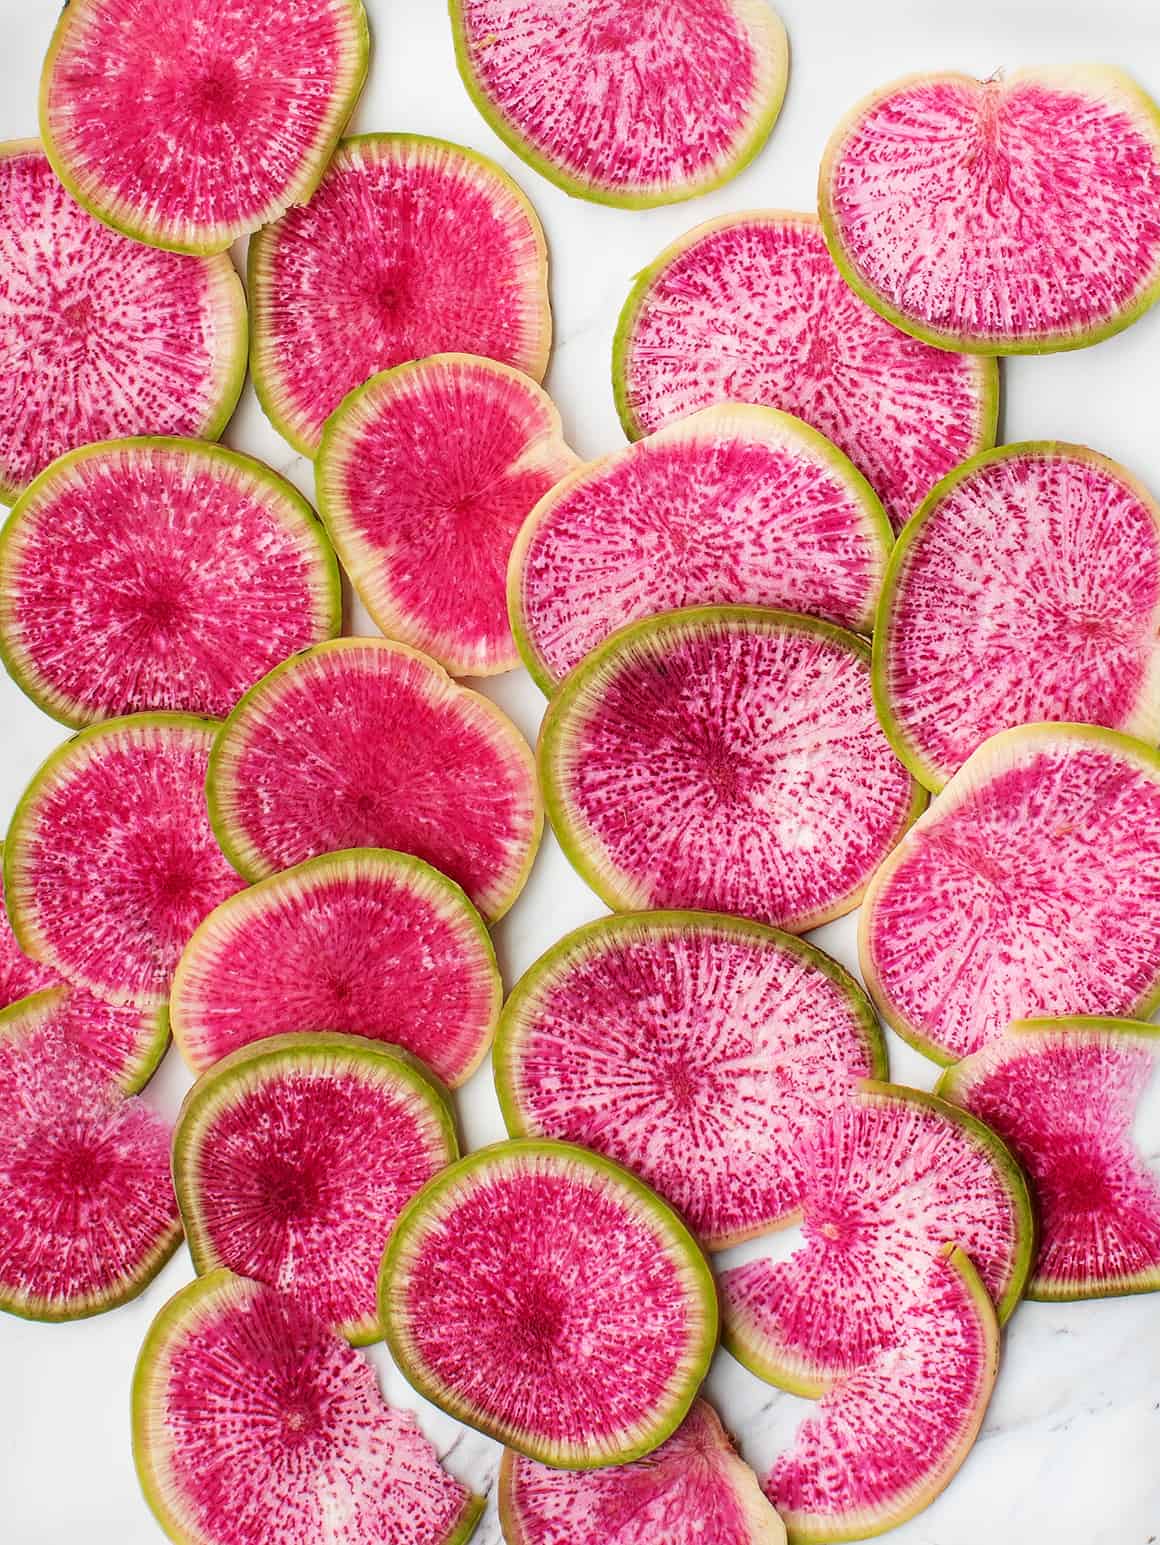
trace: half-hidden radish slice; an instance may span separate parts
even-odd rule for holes
[[[615,629],[639,618],[693,605],[746,602],[815,615],[857,631],[870,631],[892,537],[884,512],[867,482],[835,447],[802,422],[770,409],[732,403],[701,411],[624,450],[574,472],[543,498],[524,525],[512,557],[508,595],[514,632],[531,674],[547,692]]]

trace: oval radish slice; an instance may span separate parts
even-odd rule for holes
[[[794,414],[828,437],[870,481],[898,530],[934,485],[964,459],[995,443],[999,395],[996,363],[946,352],[914,340],[882,319],[846,285],[830,257],[816,216],[776,211],[759,211],[723,217],[695,229],[666,249],[638,278],[622,312],[614,344],[613,381],[622,424],[633,440],[700,409],[729,400],[758,403]]]
[[[487,920],[494,921],[510,907],[526,881],[541,834],[542,813],[531,752],[509,719],[487,699],[458,686],[433,661],[406,646],[377,639],[343,639],[319,646],[278,667],[254,687],[231,714],[214,749],[207,782],[210,813],[222,850],[247,879],[259,879],[320,854],[363,846],[377,846],[415,853],[460,884]]]
[[[874,639],[874,692],[885,730],[900,757],[924,785],[937,792],[984,739],[1012,725],[1052,720],[1098,723],[1155,743],[1160,728],[1160,505],[1117,464],[1080,446],[1040,442],[1006,446],[969,461],[940,483],[905,530],[891,558]]]
[[[542,389],[527,376],[493,361],[467,355],[442,355],[380,374],[348,396],[326,424],[316,470],[319,507],[349,577],[375,623],[387,634],[428,652],[454,675],[486,676],[515,668],[520,662],[507,616],[506,575],[513,543],[530,510],[579,460],[565,443],[559,413]]]
[[[1038,1211],[1040,1239],[1036,1263],[1026,1291],[1032,1299],[1069,1300],[1160,1289],[1160,1175],[1148,1164],[1142,1144],[1133,1138],[1133,1125],[1142,1097],[1160,1066],[1160,1027],[1116,1019],[1077,1017],[1016,1022],[1004,1036],[945,1072],[938,1091],[989,1123],[1004,1139],[1027,1172]]]
[[[758,154],[778,117],[787,85],[789,51],[784,26],[765,0],[675,0],[660,9],[644,0],[589,0],[582,8],[562,8],[553,0],[533,0],[516,8],[507,0],[450,0],[459,70],[476,106],[497,134],[524,160],[571,195],[639,209],[694,197],[728,181]]]
[[[40,105],[41,131],[57,174],[75,198],[98,218],[141,242],[182,252],[216,253],[312,195],[367,77],[370,43],[362,0],[246,0],[244,7],[223,5],[216,0],[182,0],[160,7],[149,0],[71,0],[57,25],[44,66]]]
[[[856,907],[871,875],[920,809],[921,796],[891,751],[875,717],[870,689],[869,648],[862,640],[820,621],[771,610],[718,607],[671,613],[625,627],[585,659],[553,698],[544,721],[538,750],[545,798],[557,836],[573,865],[607,905],[621,911],[684,906],[753,917],[795,933],[807,931]]]
[[[802,1185],[801,1146],[804,1134],[864,1077],[886,1077],[886,1052],[873,1010],[859,986],[834,960],[800,940],[743,919],[705,913],[661,912],[600,919],[566,936],[523,975],[504,1008],[494,1055],[496,1085],[508,1130],[514,1136],[545,1136],[579,1143],[624,1164],[671,1202],[710,1249],[720,1249],[788,1220],[799,1205]]]
[[[174,975],[171,1009],[175,1039],[188,1064],[198,1073],[250,1042],[283,1032],[331,1029],[396,1043],[420,1058],[448,1085],[462,1084],[487,1053],[501,1005],[502,985],[493,947],[483,921],[457,885],[417,858],[382,850],[366,849],[322,856],[267,879],[230,898],[207,917],[188,943]]]
[[[335,557],[310,506],[292,486],[260,463],[225,448],[182,439],[137,438],[88,446],[56,461],[27,491],[0,534],[0,658],[17,683],[44,711],[73,726],[122,714],[161,709],[224,717],[247,688],[285,657],[339,632],[342,620],[341,586]]]
[[[56,968],[67,980],[112,1002],[157,1009],[167,1004],[172,973],[183,948],[201,919],[242,884],[218,848],[206,813],[204,788],[210,751],[218,726],[212,721],[177,715],[135,715],[86,729],[53,752],[32,780],[15,811],[4,850],[4,886],[10,921],[22,950]]]
[[[149,433],[216,439],[228,423],[243,385],[248,342],[244,290],[228,256],[186,257],[151,249],[110,230],[85,212],[58,181],[38,141],[0,143],[0,260],[6,280],[0,299],[0,502],[11,503],[51,461],[81,445],[119,436]]]
[[[1074,65],[1017,72],[982,82],[960,74],[915,75],[882,88],[854,107],[832,135],[820,170],[819,201],[827,242],[846,279],[867,302],[902,329],[941,347],[993,354],[1036,353],[1091,345],[1136,321],[1160,293],[1160,109],[1121,70]]]
[[[884,1017],[905,1039],[938,1062],[955,1062],[999,1037],[1014,1020],[1048,1014],[1109,1014],[1147,1017],[1160,1002],[1160,754],[1122,735],[1088,726],[1044,724],[1004,731],[976,750],[873,880],[859,921],[862,974]]]
[[[528,1140],[491,1146],[461,1160],[432,1181],[405,1209],[387,1247],[380,1284],[380,1311],[392,1355],[416,1389],[443,1409],[539,1462],[573,1470],[638,1460],[670,1436],[686,1415],[708,1366],[717,1338],[717,1304],[712,1275],[695,1241],[669,1207],[620,1167],[573,1145]]]
[[[884,512],[866,481],[834,446],[796,419],[769,409],[735,404],[701,411],[630,448],[575,471],[539,502],[521,532],[512,557],[509,589],[513,630],[532,675],[547,692],[615,629],[636,619],[696,604],[738,603],[783,607],[868,633],[893,539]]]
[[[466,1545],[482,1512],[483,1502],[445,1472],[413,1417],[384,1403],[371,1365],[300,1302],[267,1286],[217,1270],[182,1289],[153,1321],[137,1363],[132,1399],[134,1457],[144,1496],[167,1535],[185,1545],[267,1545],[271,1542],[412,1542],[416,1545]]]
[[[249,287],[253,311],[252,374],[258,395],[274,426],[303,454],[316,455],[326,420],[348,393],[382,370],[439,353],[462,352],[494,358],[541,381],[547,367],[551,337],[546,244],[537,215],[517,185],[492,161],[453,143],[394,133],[351,138],[340,147],[310,204],[292,210],[250,242]]]

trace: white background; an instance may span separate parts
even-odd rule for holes
[[[1047,0],[785,0],[780,8],[791,34],[794,66],[786,105],[768,148],[736,182],[691,205],[635,214],[572,201],[510,155],[472,109],[456,73],[443,0],[367,0],[375,41],[372,75],[353,126],[359,130],[410,130],[455,139],[494,155],[526,188],[544,220],[551,250],[557,345],[548,382],[577,451],[592,457],[623,444],[609,388],[609,353],[616,319],[633,275],[677,235],[711,216],[748,207],[814,208],[817,163],[833,122],[867,89],[912,70],[954,68],[985,76],[1001,67],[1091,58],[1128,67],[1160,98],[1160,7],[1152,0],[1106,0],[1098,6]],[[1160,1538],[1160,1297],[1064,1307],[1024,1305],[1008,1333],[1005,1364],[983,1438],[947,1495],[892,1538],[904,1545],[1146,1545]],[[34,1326],[0,1315],[0,1540],[7,1545],[136,1545],[161,1538],[135,1487],[129,1447],[128,1388],[136,1352],[152,1314],[192,1273],[183,1251],[139,1302],[99,1319],[65,1326]],[[1089,351],[1005,365],[1001,439],[1062,438],[1088,443],[1122,461],[1160,491],[1160,313],[1159,309],[1127,333]],[[547,838],[529,888],[496,935],[508,983],[566,929],[602,911]],[[0,0],[0,139],[35,135],[37,78],[57,9],[51,0]],[[720,1354],[710,1390],[752,1461],[763,1464],[804,1405],[761,1385]],[[31,771],[65,733],[0,678],[0,831]],[[268,460],[312,493],[310,468],[267,426],[249,388],[226,440]],[[460,1474],[482,1487],[494,1464],[496,1449],[413,1400],[424,1424]],[[468,1144],[503,1135],[486,1066],[460,1101]],[[522,672],[487,688],[533,737],[544,704]],[[172,1113],[188,1080],[172,1053],[147,1097]],[[935,1070],[890,1037],[894,1078],[930,1086]],[[818,941],[853,967],[853,919],[820,931]],[[390,1397],[409,1402],[407,1388],[376,1351]],[[499,1537],[491,1515],[477,1539],[490,1545]]]

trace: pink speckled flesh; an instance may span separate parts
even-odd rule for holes
[[[54,968],[42,961],[32,959],[21,948],[12,930],[6,907],[0,904],[0,1010],[5,1009],[28,995],[63,985],[63,979]],[[0,882],[0,903],[3,899],[2,880]]]

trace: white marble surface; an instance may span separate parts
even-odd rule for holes
[[[999,67],[1087,57],[1125,64],[1160,97],[1160,9],[1154,0],[1109,0],[1097,7],[1074,0],[781,0],[794,48],[793,76],[784,114],[764,155],[735,183],[690,206],[632,215],[572,201],[513,159],[475,114],[457,78],[443,0],[367,0],[375,33],[374,71],[355,120],[357,129],[407,129],[457,139],[494,155],[518,177],[543,216],[552,252],[557,345],[549,381],[577,450],[593,456],[622,444],[608,383],[608,358],[617,314],[633,275],[672,238],[705,218],[749,206],[812,207],[818,159],[829,129],[845,107],[874,85],[914,69],[952,67],[986,76]],[[998,1390],[979,1444],[950,1490],[928,1512],[892,1536],[902,1545],[1147,1545],[1160,1539],[1160,1296],[1065,1307],[1023,1305],[1009,1328]],[[137,1493],[129,1452],[128,1390],[135,1354],[152,1313],[192,1274],[183,1252],[138,1303],[93,1322],[39,1327],[0,1316],[0,1538],[12,1545],[147,1545],[161,1537]],[[1160,307],[1148,320],[1096,349],[1005,368],[1004,438],[1055,437],[1086,441],[1123,461],[1160,489]],[[548,837],[525,896],[498,930],[498,947],[508,982],[567,928],[601,912]],[[57,7],[49,0],[0,0],[0,139],[36,133],[36,80]],[[721,1353],[709,1389],[752,1462],[767,1462],[802,1403],[765,1387]],[[29,775],[64,733],[0,679],[0,827]],[[453,1470],[482,1489],[490,1483],[499,1451],[416,1400],[382,1353],[375,1353],[389,1398],[414,1405]],[[311,469],[268,427],[249,390],[226,439],[271,461],[311,493]],[[486,1066],[460,1099],[466,1140],[472,1145],[504,1135]],[[522,673],[488,688],[532,736],[543,708],[538,693]],[[172,1054],[147,1097],[172,1112],[188,1080]],[[929,1087],[935,1069],[890,1038],[894,1077]],[[853,919],[820,931],[819,943],[854,965]],[[490,1512],[479,1545],[498,1545],[499,1528]]]

